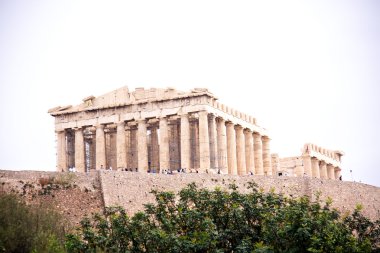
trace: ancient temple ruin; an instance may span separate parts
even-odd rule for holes
[[[145,172],[182,171],[191,172],[242,175],[252,174],[257,175],[279,175],[283,173],[284,163],[277,155],[270,152],[270,139],[266,130],[258,125],[255,118],[219,103],[217,98],[206,89],[197,88],[187,92],[178,91],[172,88],[162,89],[150,88],[152,89],[137,88],[133,91],[129,91],[128,87],[124,87],[98,97],[90,96],[83,99],[83,103],[76,106],[60,106],[50,109],[49,113],[55,117],[55,129],[57,136],[57,170],[62,171],[75,167],[76,171],[83,172],[100,169],[112,169]],[[306,175],[315,176],[310,172],[309,159],[312,165],[312,158],[303,160],[303,169],[287,167],[287,171],[297,171],[291,175],[301,176]],[[311,149],[305,153],[317,156]],[[338,168],[338,163],[325,163],[331,164]],[[324,168],[322,163],[319,168]],[[324,176],[324,171],[319,174]],[[324,158],[328,158],[326,152]]]
[[[307,176],[325,179],[339,179],[341,175],[341,157],[345,154],[341,151],[335,151],[326,149],[313,144],[308,143],[304,145],[301,156],[294,157],[280,158],[280,168],[279,172],[281,175],[292,176]]]

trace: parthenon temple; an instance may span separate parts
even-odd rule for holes
[[[57,171],[65,171],[75,167],[76,171],[83,172],[100,169],[112,169],[145,172],[181,171],[203,173],[211,173],[241,175],[282,175],[284,170],[295,176],[311,176],[336,179],[339,175],[340,157],[343,153],[321,150],[311,144],[306,145],[303,156],[302,165],[288,166],[285,161],[270,152],[270,139],[266,130],[258,125],[255,118],[218,102],[218,98],[206,89],[196,88],[188,92],[179,91],[172,88],[161,89],[155,88],[148,89],[138,88],[130,92],[127,86],[98,97],[91,96],[84,98],[82,103],[76,106],[58,106],[47,111],[55,118],[55,129],[57,137]],[[318,159],[318,173],[315,164],[314,159]]]

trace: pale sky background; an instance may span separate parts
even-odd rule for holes
[[[131,89],[138,87],[173,87],[180,90],[188,90],[195,87],[206,87],[225,104],[255,117],[260,125],[268,129],[272,138],[271,149],[282,157],[299,155],[305,142],[311,142],[329,149],[338,149],[345,152],[343,159],[343,179],[380,186],[380,1],[359,0],[355,1],[253,1],[195,1],[78,1],[38,1],[0,0],[0,169],[54,170],[56,161],[54,121],[46,110],[59,105],[78,104],[89,95],[98,96],[126,85]]]

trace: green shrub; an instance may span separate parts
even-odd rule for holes
[[[217,188],[212,191],[205,189],[198,189],[195,184],[191,184],[177,193],[153,191],[157,203],[145,205],[145,211],[137,213],[130,218],[121,207],[108,208],[104,215],[96,215],[90,219],[86,218],[82,222],[76,233],[67,235],[66,247],[69,252],[199,252],[379,252],[379,221],[372,222],[362,217],[358,209],[354,214],[343,219],[338,212],[330,207],[330,202],[323,205],[318,202],[312,202],[306,197],[296,199],[286,198],[273,192],[265,193],[258,191],[255,184],[251,183],[249,187],[252,191],[246,195],[239,192],[236,185],[230,185],[228,192]]]
[[[64,252],[64,245],[63,243],[65,231],[60,215],[46,207],[40,206],[27,206],[17,195],[9,194],[0,194],[0,252]]]

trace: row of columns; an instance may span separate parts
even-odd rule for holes
[[[315,157],[311,157],[307,155],[306,154],[303,158],[303,167],[304,171],[300,171],[301,174],[305,174],[305,175],[317,178],[328,179],[339,179],[341,175],[341,170],[340,168],[328,163]]]
[[[269,138],[249,129],[245,129],[241,126],[225,120],[210,114],[206,111],[202,111],[198,113],[199,163],[201,172],[205,172],[211,169],[223,174],[235,174],[244,175],[250,173],[258,175],[271,175],[271,159],[269,142]],[[181,168],[189,169],[191,164],[191,141],[189,114],[182,114],[180,117],[180,152]],[[141,119],[136,121],[138,125],[137,132],[137,145],[138,167],[139,171],[148,171],[147,123],[145,119]],[[165,116],[159,119],[159,139],[154,142],[159,141],[159,166],[160,170],[169,168],[169,137],[168,120]],[[127,168],[127,148],[125,134],[125,122],[118,122],[116,129],[116,161],[118,168]],[[96,169],[100,168],[106,164],[106,154],[104,124],[96,126]],[[83,130],[80,127],[75,130],[75,166],[78,171],[85,171],[85,162]],[[65,151],[65,131],[57,132],[58,164],[59,169],[67,169],[67,163]]]

